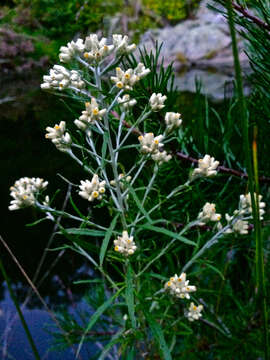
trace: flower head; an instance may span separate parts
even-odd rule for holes
[[[130,95],[128,94],[124,94],[122,98],[120,97],[119,96],[117,100],[120,105],[121,106],[122,106],[124,110],[126,110],[132,107],[137,103],[136,99],[130,99]]]
[[[161,93],[155,94],[157,93],[153,93],[151,96],[149,101],[152,111],[156,112],[160,110],[165,107],[164,103],[167,98],[168,97],[164,95],[164,97]]]
[[[200,221],[199,225],[204,225],[208,222],[212,221],[215,222],[219,222],[221,218],[221,215],[217,213],[216,214],[216,209],[215,204],[207,202],[204,206],[202,212],[199,213],[198,218]]]
[[[180,113],[168,112],[165,115],[165,120],[166,126],[168,131],[172,131],[174,129],[179,127],[182,123],[181,115]]]
[[[151,158],[160,165],[164,163],[165,162],[169,162],[167,161],[171,160],[172,156],[165,151],[166,150],[159,150],[157,151],[151,155]]]
[[[169,280],[165,285],[165,289],[170,291],[169,292],[173,295],[174,295],[179,298],[183,299],[185,298],[189,299],[190,297],[189,293],[191,292],[195,292],[196,291],[196,287],[192,285],[189,285],[189,280],[186,280],[186,275],[185,273],[181,273],[180,277],[179,275],[178,277],[176,273],[173,277],[172,276]]]
[[[191,176],[191,179],[194,179],[198,177],[209,177],[214,176],[218,173],[217,172],[216,170],[219,164],[219,161],[217,161],[213,158],[215,157],[210,157],[210,155],[205,155],[203,159],[199,159],[198,164],[198,168],[194,169],[194,170]]]
[[[54,144],[58,150],[65,152],[69,150],[72,143],[72,140],[70,136],[67,132],[65,134],[66,127],[66,123],[63,121],[61,121],[58,126],[57,123],[53,128],[51,127],[47,127],[46,129],[47,133],[45,136],[46,138],[51,140]]]
[[[61,62],[67,63],[72,60],[73,57],[77,54],[82,54],[85,48],[83,40],[79,38],[75,41],[68,42],[67,46],[62,46],[60,47],[60,51],[59,58]]]
[[[94,124],[95,121],[99,121],[103,119],[102,118],[106,113],[106,109],[99,110],[99,107],[97,102],[95,98],[93,97],[92,97],[90,102],[86,102],[85,105],[85,109],[87,110],[82,111],[82,115],[77,119],[74,122],[77,127],[81,130],[86,131],[90,124]]]
[[[10,203],[9,210],[16,210],[21,208],[28,207],[34,205],[36,197],[36,194],[46,188],[49,183],[40,178],[33,178],[23,177],[15,182],[15,184],[10,188],[11,192],[10,194],[13,199]]]
[[[134,44],[128,45],[128,37],[127,35],[123,36],[119,34],[114,34],[112,35],[113,39],[113,44],[116,52],[120,54],[128,54],[135,50],[136,48],[136,44]]]
[[[248,234],[248,230],[249,226],[248,221],[240,219],[237,219],[237,220],[233,222],[234,216],[230,216],[229,214],[225,214],[225,218],[226,218],[228,224],[230,224],[230,228],[228,228],[225,232],[226,234],[233,233],[237,233],[241,235],[243,235]]]
[[[203,305],[200,305],[196,306],[193,302],[191,302],[189,307],[187,312],[186,310],[186,317],[187,317],[189,321],[199,320],[199,319],[202,315],[201,313],[203,309]]]
[[[44,75],[43,78],[43,82],[41,85],[41,89],[46,90],[56,89],[61,90],[68,88],[71,86],[75,87],[77,89],[81,89],[85,87],[85,84],[80,75],[78,71],[74,70],[69,71],[69,70],[64,67],[60,65],[54,65],[52,69],[50,69],[49,74],[50,75]]]
[[[126,256],[132,255],[136,251],[137,247],[135,244],[135,242],[133,240],[133,236],[129,236],[127,231],[123,231],[122,234],[122,236],[118,236],[117,239],[114,240],[114,250],[123,254]]]
[[[85,60],[89,63],[91,63],[95,61],[98,62],[111,53],[114,49],[114,45],[107,45],[107,38],[103,37],[100,41],[97,35],[95,34],[90,34],[85,40],[84,51],[83,56]]]
[[[87,180],[83,181],[84,180],[80,180],[81,184],[79,187],[81,191],[79,191],[79,195],[85,199],[91,202],[95,200],[95,199],[100,200],[101,200],[103,195],[105,192],[105,181],[100,182],[97,174],[94,174],[92,179],[91,181]]]
[[[148,154],[148,153],[152,154],[156,153],[159,149],[163,147],[162,141],[164,137],[162,136],[164,135],[159,135],[155,137],[153,133],[145,133],[145,134],[138,137],[138,139],[141,145],[141,152],[144,154]]]
[[[252,213],[252,206],[251,197],[250,193],[243,195],[240,195],[239,210],[239,214],[246,215],[251,215]],[[264,209],[266,205],[265,202],[262,202],[262,195],[258,195],[259,211],[261,221],[265,212],[265,210]],[[256,200],[256,193],[255,195],[255,202]]]
[[[116,70],[116,76],[112,76],[111,79],[119,89],[121,89],[132,90],[135,83],[139,81],[140,80],[138,76],[134,74],[134,70],[133,69],[129,69],[125,71],[124,71],[119,67],[117,67]]]

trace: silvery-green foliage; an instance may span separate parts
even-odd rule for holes
[[[43,79],[42,89],[52,92],[57,91],[78,101],[80,112],[72,124],[66,124],[63,117],[59,124],[47,128],[46,138],[80,165],[85,172],[83,179],[78,179],[77,184],[72,184],[72,194],[77,195],[76,204],[70,199],[74,213],[62,212],[56,209],[54,204],[47,195],[43,198],[41,192],[48,184],[41,179],[24,178],[17,181],[11,191],[12,200],[10,210],[33,206],[42,211],[49,220],[56,221],[59,214],[74,225],[69,229],[63,220],[60,226],[62,232],[72,243],[67,246],[84,256],[100,275],[100,286],[105,289],[103,300],[97,307],[78,337],[72,340],[78,344],[77,357],[91,329],[102,327],[110,319],[109,328],[115,333],[101,352],[100,358],[105,358],[107,353],[120,354],[125,358],[129,348],[135,346],[141,356],[145,351],[153,357],[158,350],[164,359],[172,359],[176,342],[170,328],[174,324],[207,318],[207,313],[199,303],[200,285],[195,276],[186,274],[209,249],[230,234],[246,234],[251,217],[249,195],[241,195],[239,209],[231,216],[226,214],[224,223],[221,214],[217,213],[215,204],[207,202],[197,209],[198,217],[184,224],[180,231],[175,225],[170,214],[170,208],[166,208],[168,202],[177,201],[183,192],[192,190],[192,186],[200,179],[217,176],[219,162],[207,154],[198,161],[198,165],[187,179],[179,178],[177,187],[172,187],[168,182],[166,193],[159,193],[158,182],[162,168],[175,161],[170,144],[182,124],[181,114],[168,106],[173,91],[166,88],[172,78],[171,68],[167,70],[161,69],[162,75],[158,77],[152,73],[158,71],[156,58],[151,55],[144,54],[139,61],[131,54],[137,46],[129,44],[127,36],[115,34],[111,40],[92,34],[84,40],[80,39],[71,42],[60,49],[59,59],[65,66],[55,65]],[[210,225],[209,238],[204,244],[189,239],[189,234],[194,228],[199,230],[206,225]],[[173,268],[174,277],[165,259],[176,252],[181,256]],[[170,314],[170,308],[182,308],[176,321]],[[92,211],[99,208],[104,212],[104,218],[94,216]],[[90,212],[84,214],[79,210],[81,204],[89,206]],[[149,331],[153,336],[148,346],[142,335],[149,336]],[[217,328],[228,334],[225,325],[219,324]],[[155,121],[157,112],[162,120],[158,127]],[[262,217],[265,205],[259,197]],[[157,345],[155,351],[152,347],[153,339]],[[147,95],[147,85],[153,90]],[[79,242],[78,237],[87,238]],[[186,277],[191,278],[192,286]],[[141,92],[135,88],[141,86]],[[193,302],[186,302],[191,298]]]

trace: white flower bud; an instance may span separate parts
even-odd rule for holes
[[[40,178],[33,178],[23,177],[15,182],[15,184],[10,188],[11,192],[10,194],[13,199],[10,204],[9,210],[15,210],[34,205],[37,193],[43,190],[48,186],[48,182]],[[47,195],[45,199],[46,201]]]
[[[79,195],[85,199],[91,202],[95,200],[95,199],[100,200],[102,199],[102,196],[105,192],[105,181],[100,182],[97,174],[94,174],[94,175],[91,181],[87,180],[83,181],[84,180],[79,181],[81,182]]]
[[[199,213],[198,218],[201,222],[200,221],[199,225],[204,225],[208,222],[212,221],[215,222],[219,222],[221,218],[221,214],[216,213],[216,209],[215,204],[207,202],[204,206],[202,212]]]
[[[122,234],[122,236],[118,236],[116,240],[114,240],[114,249],[115,251],[123,254],[126,256],[133,255],[137,248],[134,241],[133,240],[133,236],[129,236],[127,231],[123,231]]]
[[[189,307],[188,310],[185,315],[188,319],[189,321],[200,320],[198,319],[202,316],[201,312],[203,309],[203,305],[199,305],[197,306],[192,302],[191,302]]]
[[[47,134],[44,136],[48,139],[50,139],[57,149],[63,152],[69,151],[72,143],[72,140],[70,136],[67,132],[65,134],[66,127],[66,123],[63,121],[61,121],[58,126],[57,124],[52,128],[53,127],[48,127],[46,128]]]
[[[195,292],[196,291],[196,287],[191,285],[189,285],[189,280],[186,280],[186,275],[187,274],[183,273],[178,277],[176,273],[172,278],[171,276],[170,280],[165,284],[165,290],[169,290],[170,294],[182,299],[189,299],[190,297],[189,293],[191,292]]]
[[[215,161],[214,157],[210,157],[210,155],[205,155],[203,159],[199,159],[198,164],[198,168],[194,169],[193,173],[192,171],[191,180],[192,180],[198,177],[211,177],[216,175],[217,173],[217,171],[216,170],[219,164],[219,161]]]
[[[164,95],[164,97],[161,93],[155,94],[157,93],[153,93],[151,96],[149,101],[152,111],[156,112],[160,110],[165,107],[164,103],[167,98],[168,97]]]

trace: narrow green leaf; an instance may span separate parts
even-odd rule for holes
[[[151,224],[149,224],[142,225],[142,228],[159,233],[161,233],[189,245],[196,246],[196,243],[178,234],[166,229],[150,225]]]
[[[118,297],[122,290],[121,288],[120,290],[116,292],[113,296],[103,303],[96,311],[91,318],[80,341],[76,354],[76,360],[78,357],[82,346],[84,341],[87,334],[99,319],[102,315],[110,306],[114,300]]]
[[[172,360],[172,358],[168,347],[165,340],[163,332],[161,327],[154,319],[150,313],[144,310],[144,314],[148,322],[152,333],[163,355],[164,360]]]
[[[97,237],[103,237],[105,234],[105,232],[100,230],[88,229],[68,228],[70,229],[65,229],[66,233],[72,235],[90,236]]]
[[[103,241],[102,244],[100,252],[100,266],[102,266],[109,242],[109,241],[111,237],[113,229],[114,230],[118,217],[120,214],[118,213],[114,218],[111,223],[109,228],[108,229],[106,233]]]
[[[103,139],[102,150],[102,154],[101,167],[103,170],[104,166],[106,157],[107,148],[108,140],[108,133],[106,132],[104,132]]]
[[[43,221],[48,220],[48,218],[46,217],[41,219],[40,219],[36,221],[25,225],[27,227],[31,227],[36,225],[42,222]]]
[[[128,312],[131,320],[132,328],[136,328],[135,308],[134,301],[133,277],[133,273],[132,268],[130,263],[129,262],[128,266],[126,278],[126,300],[128,308]]]
[[[120,329],[116,334],[112,336],[111,340],[104,348],[104,349],[100,355],[98,359],[100,360],[104,360],[108,354],[112,346],[118,343],[120,336],[121,338],[123,334],[125,329]]]
[[[137,195],[136,194],[135,190],[130,186],[129,187],[128,185],[129,191],[133,197],[135,202],[139,209],[149,222],[151,223],[152,221],[147,212],[142,205]]]

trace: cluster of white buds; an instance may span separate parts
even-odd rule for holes
[[[152,111],[157,112],[163,108],[165,107],[164,103],[167,98],[167,96],[160,94],[162,93],[155,94],[157,93],[153,93],[150,98],[149,101]]]
[[[155,137],[153,133],[145,133],[144,135],[140,135],[138,138],[139,142],[140,140],[141,148],[141,152],[144,154],[153,154],[160,150],[159,149],[163,147],[163,144],[160,142],[164,139],[163,135],[159,135]]]
[[[134,241],[133,240],[133,236],[129,236],[127,231],[123,231],[122,234],[122,236],[118,236],[117,239],[114,240],[114,246],[115,244],[114,250],[123,254],[126,256],[134,254],[137,248]]]
[[[186,298],[189,299],[190,297],[189,293],[191,292],[195,292],[196,291],[196,287],[192,285],[189,285],[189,280],[186,280],[186,274],[184,273],[180,273],[182,274],[178,277],[176,273],[172,278],[171,276],[170,280],[165,284],[165,289],[170,291],[171,294],[176,296],[177,297],[182,299]]]
[[[73,59],[77,54],[81,54],[84,50],[84,45],[83,40],[79,38],[77,41],[72,41],[67,44],[67,46],[62,46],[60,47],[60,51],[59,58],[61,62],[67,63]]]
[[[114,82],[119,89],[123,88],[127,90],[132,90],[135,83],[139,81],[142,78],[149,74],[150,70],[151,69],[146,69],[144,65],[140,62],[135,69],[129,69],[125,71],[124,71],[119,67],[116,68],[116,76],[112,76],[111,78],[112,82]]]
[[[164,137],[163,135],[159,135],[155,137],[153,133],[147,133],[139,136],[138,139],[141,145],[141,152],[144,154],[151,154],[152,159],[160,165],[165,162],[168,162],[172,157],[171,155],[167,154],[167,153],[163,148],[164,144],[160,141],[162,141]]]
[[[252,213],[252,206],[251,197],[250,193],[243,195],[240,195],[239,210],[239,214],[244,215],[251,215]],[[265,202],[262,202],[262,195],[258,195],[259,211],[260,216],[260,220],[263,220],[263,216],[265,212],[265,210],[264,209],[266,205]],[[256,201],[256,194],[254,194],[255,196],[255,203]]]
[[[64,67],[60,65],[54,65],[52,69],[50,69],[49,74],[50,75],[44,75],[43,77],[43,81],[44,81],[41,85],[41,89],[46,90],[56,89],[61,90],[68,88],[71,86],[77,89],[82,89],[86,86],[80,75],[78,71],[74,70],[69,71],[69,70]]]
[[[185,314],[189,321],[199,320],[202,315],[201,313],[203,309],[203,305],[201,305],[201,304],[197,306],[192,302],[191,302],[189,307]]]
[[[128,183],[131,181],[132,177],[130,176],[125,176],[122,172],[120,175],[119,173],[118,180],[120,184],[121,189],[125,189],[125,185],[126,181]],[[115,180],[111,180],[110,183],[112,186],[116,186],[116,182]]]
[[[84,51],[83,55],[87,62],[91,63],[94,61],[98,62],[111,53],[114,49],[114,45],[107,45],[107,38],[104,37],[99,40],[97,35],[95,34],[90,34],[87,38],[86,36],[84,47]]]
[[[138,63],[137,67],[134,70],[134,74],[141,79],[148,75],[151,71],[150,69],[145,67],[143,63]]]
[[[90,102],[86,102],[85,105],[86,110],[82,111],[82,115],[77,119],[74,122],[75,124],[79,129],[84,131],[87,130],[90,124],[94,124],[95,121],[100,121],[105,114],[106,113],[106,109],[99,110],[99,107],[97,102],[95,98],[93,97],[92,97]]]
[[[172,156],[166,152],[166,151],[162,149],[163,150],[159,150],[151,155],[152,159],[159,165],[163,164],[165,162],[169,162],[167,161],[171,160]]]
[[[58,150],[65,152],[69,150],[72,143],[72,140],[68,132],[65,133],[66,129],[66,125],[65,121],[61,121],[58,126],[57,123],[53,128],[51,127],[47,127],[46,129],[47,133],[45,136],[46,138],[51,140]]]
[[[165,121],[167,129],[169,132],[176,128],[180,127],[180,126],[182,123],[181,115],[180,113],[168,112],[165,115]]]
[[[94,174],[92,179],[91,181],[87,180],[83,181],[84,180],[80,180],[81,184],[79,187],[81,191],[79,191],[79,195],[85,199],[91,202],[95,200],[96,199],[101,200],[102,196],[105,192],[105,181],[99,181],[99,178],[97,174]]]
[[[97,34],[90,34],[85,40],[85,41],[79,38],[78,40],[69,42],[66,46],[61,46],[59,57],[61,62],[67,63],[77,56],[84,57],[88,63],[98,62],[103,59],[114,51],[119,55],[128,54],[137,49],[135,44],[128,45],[128,36],[124,36],[117,34],[112,34],[112,44],[107,45],[109,39],[103,37],[99,40]]]
[[[213,158],[215,157],[210,157],[210,155],[205,155],[203,159],[199,159],[198,164],[198,168],[194,169],[193,173],[192,171],[191,179],[194,179],[198,177],[211,177],[216,175],[217,173],[217,171],[216,170],[219,164],[219,161],[217,161]]]
[[[126,110],[132,107],[137,103],[136,99],[130,99],[130,95],[128,94],[124,94],[122,98],[120,97],[119,96],[117,100],[120,105],[121,106],[122,106],[124,110]]]
[[[202,210],[203,211],[199,213],[198,218],[200,221],[199,225],[201,225],[202,226],[211,221],[213,222],[217,222],[220,221],[221,217],[221,214],[216,213],[216,209],[215,204],[207,202],[204,206]]]
[[[127,35],[123,36],[119,34],[113,34],[112,36],[113,40],[113,44],[116,52],[120,54],[128,54],[135,50],[136,48],[136,44],[134,44],[128,45],[128,37]]]
[[[248,230],[249,226],[248,221],[240,219],[238,219],[234,222],[232,224],[232,221],[235,217],[228,214],[225,214],[225,217],[227,221],[227,223],[231,225],[225,232],[226,234],[235,233],[242,235],[248,234]]]
[[[32,178],[24,177],[16,181],[14,185],[10,187],[11,192],[10,194],[13,199],[10,204],[9,210],[15,210],[26,207],[34,205],[35,201],[35,195],[39,192],[46,188],[49,183],[40,178]]]

